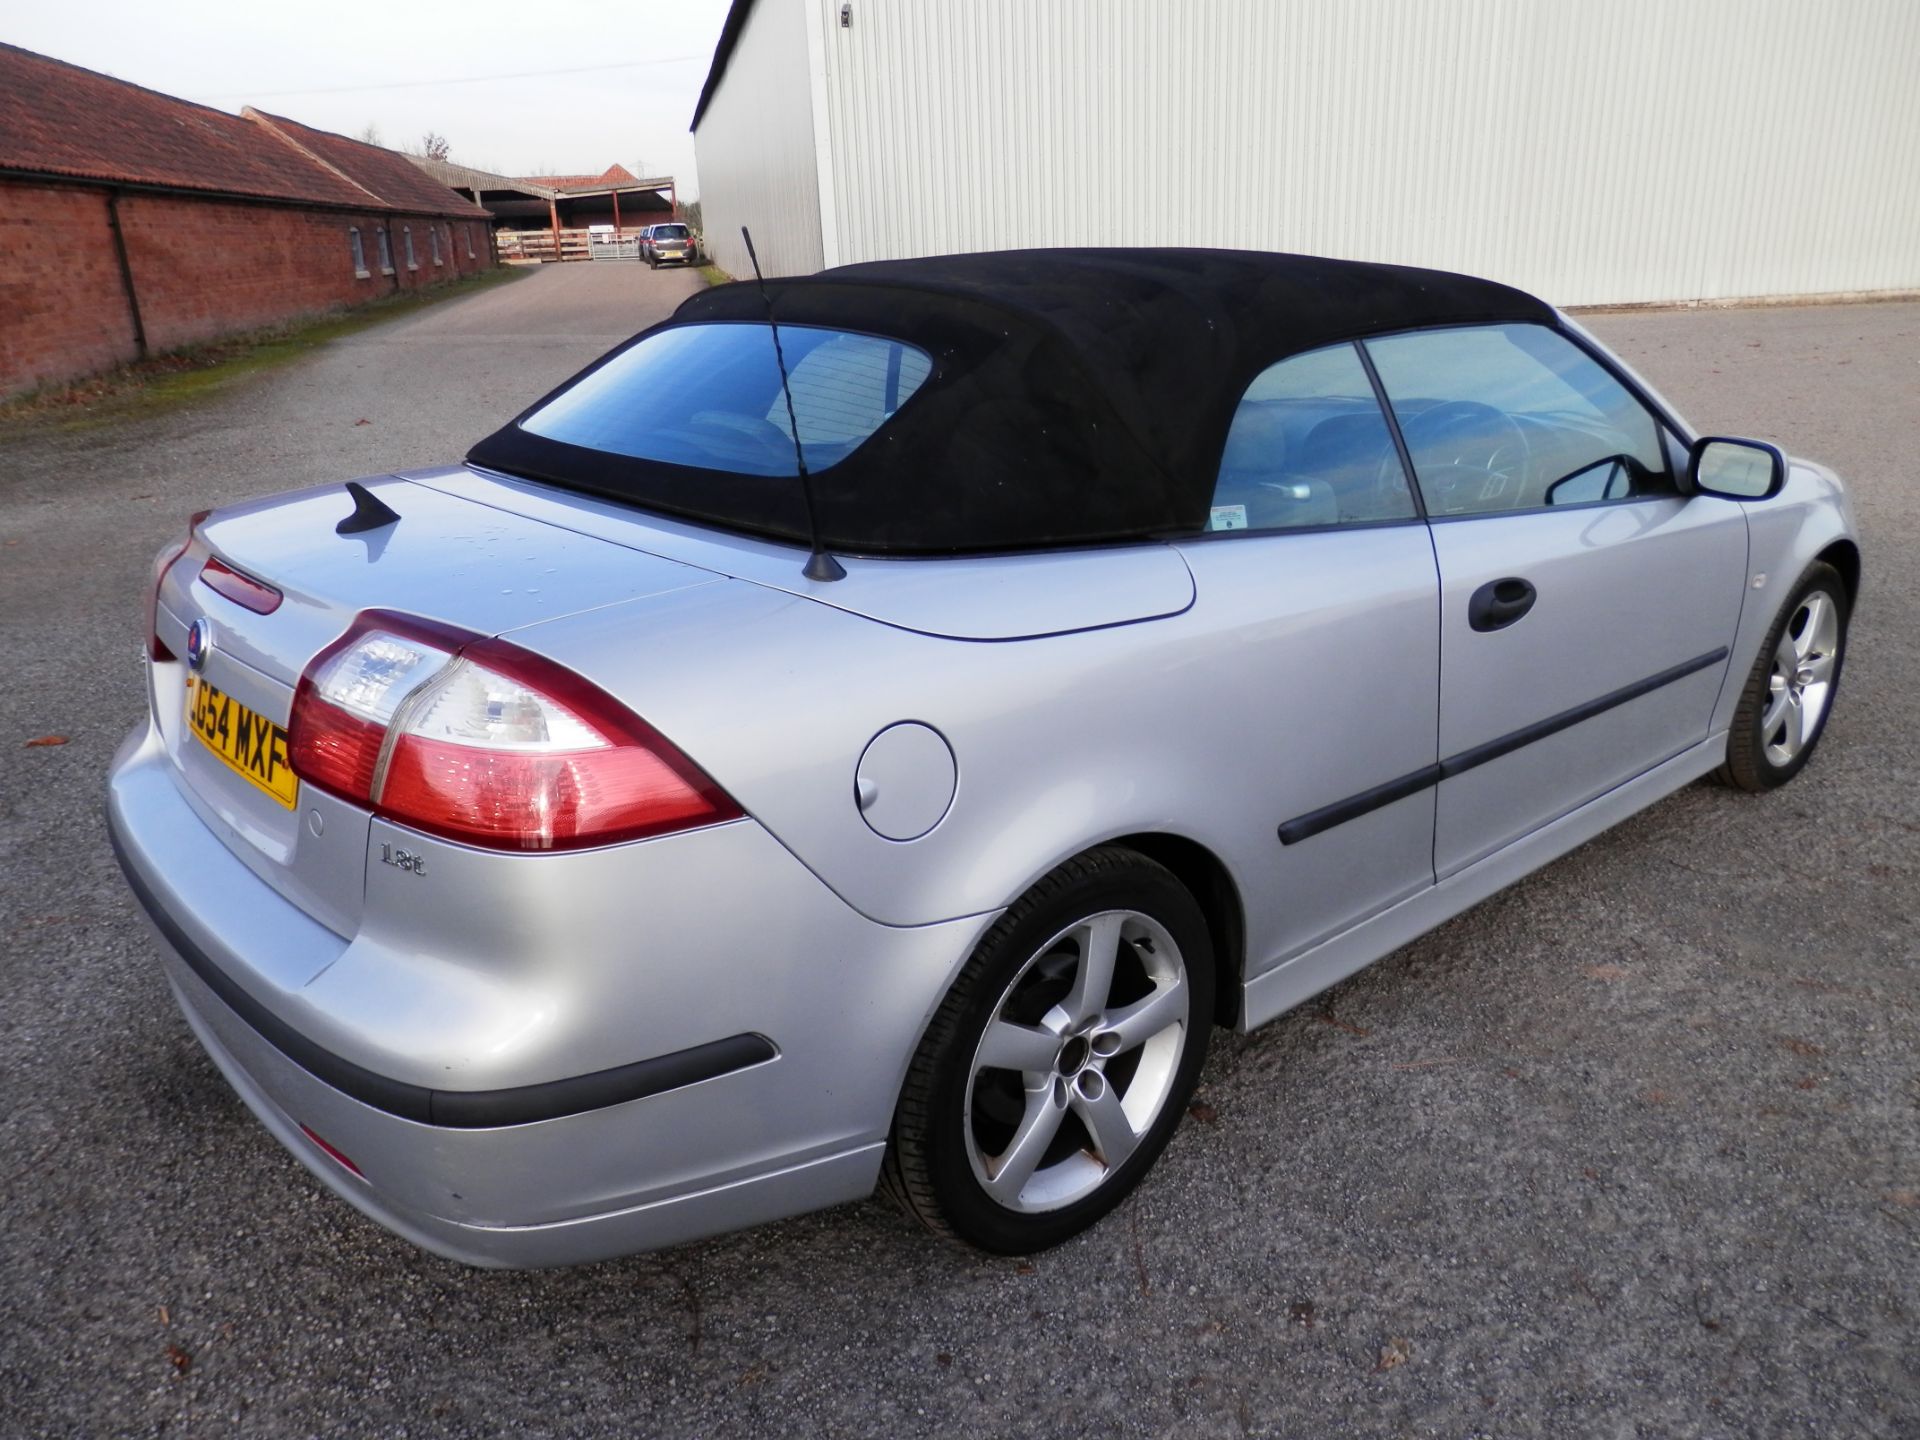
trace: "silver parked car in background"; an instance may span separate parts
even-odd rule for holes
[[[647,226],[642,233],[640,250],[642,259],[646,260],[650,267],[657,269],[662,263],[695,264],[698,260],[697,244],[689,227],[680,222],[666,222]]]
[[[1764,792],[1807,764],[1831,710],[1861,568],[1846,496],[1832,473],[1754,441],[1702,436],[1571,320],[1511,288],[1430,271],[1238,252],[1046,251],[881,263],[705,292],[532,407],[453,466],[264,499],[201,516],[157,564],[148,639],[151,710],[112,763],[110,832],[190,1026],[259,1119],[337,1194],[421,1246],[480,1265],[553,1265],[642,1250],[888,1190],[932,1230],[1001,1253],[1044,1248],[1094,1223],[1141,1180],[1186,1110],[1214,1026],[1256,1027],[1677,788],[1709,774]]]

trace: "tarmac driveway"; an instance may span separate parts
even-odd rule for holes
[[[0,433],[0,914],[0,1431],[10,1434],[1298,1435],[1836,1436],[1920,1434],[1920,1101],[1915,912],[1920,909],[1920,564],[1920,304],[1623,315],[1593,323],[1702,427],[1777,437],[1852,478],[1866,536],[1867,593],[1827,745],[1800,781],[1765,800],[1694,786],[1253,1037],[1220,1036],[1194,1114],[1135,1200],[1093,1233],[1028,1263],[983,1259],[929,1242],[877,1200],[668,1253],[564,1272],[484,1275],[420,1254],[327,1195],[250,1119],[176,1015],[98,820],[103,766],[143,705],[136,653],[149,558],[194,509],[270,490],[446,459],[597,353],[668,310],[698,277],[605,263],[558,268],[357,337],[189,410],[90,431]]]

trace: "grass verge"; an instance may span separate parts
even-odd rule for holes
[[[715,264],[706,263],[699,266],[699,273],[708,286],[714,286],[732,283],[734,278]]]
[[[66,427],[81,426],[193,402],[236,381],[296,361],[321,345],[518,278],[523,271],[505,267],[426,289],[386,296],[359,306],[221,338],[152,357],[67,384],[47,387],[0,404],[0,424],[50,422]]]

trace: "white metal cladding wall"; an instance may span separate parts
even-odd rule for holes
[[[742,223],[750,227],[763,269],[770,274],[805,274],[822,267],[820,195],[813,115],[813,68],[808,61],[808,0],[759,0],[751,12],[720,84],[694,135],[700,183],[704,242],[717,265],[738,279],[753,273],[740,234]]]
[[[1512,282],[1563,305],[1920,288],[1920,0],[1082,0],[852,0],[851,26],[841,28],[839,0],[809,0],[828,150],[824,262],[1045,244],[1187,244],[1289,250],[1462,269]]]

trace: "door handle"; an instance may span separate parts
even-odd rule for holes
[[[1487,583],[1474,591],[1469,601],[1468,616],[1470,626],[1474,631],[1488,632],[1507,627],[1522,618],[1531,609],[1537,598],[1537,591],[1531,583],[1518,577],[1507,577]]]

